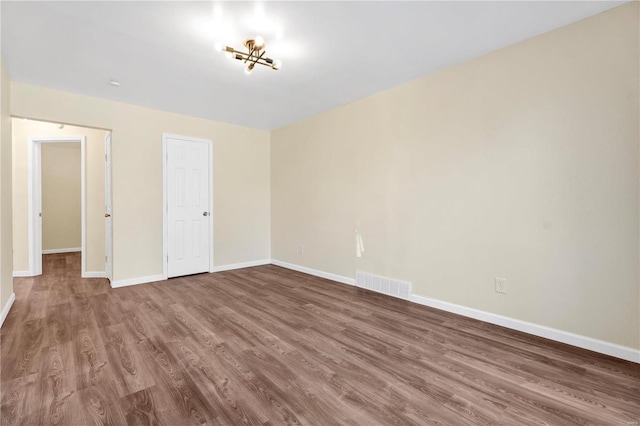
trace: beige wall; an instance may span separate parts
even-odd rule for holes
[[[372,204],[357,207],[355,203],[356,187],[355,152],[357,148],[355,142],[359,137],[360,127],[364,127],[368,121],[363,121],[359,124],[351,121],[354,117],[343,114],[342,108],[290,126],[272,133],[271,157],[272,165],[272,258],[348,277],[354,277],[355,231],[354,224],[357,210],[381,208]],[[299,245],[304,245],[303,255],[299,254]]]
[[[292,125],[272,133],[272,258],[350,277],[358,270],[413,281],[415,294],[502,315],[630,347],[640,349],[639,240],[639,171],[638,4],[634,2]],[[355,225],[358,221],[366,249],[362,258],[355,258]],[[507,295],[494,293],[494,277],[507,277]],[[304,255],[297,254],[299,244],[304,244]]]
[[[12,163],[11,125],[10,112],[10,83],[9,76],[1,62],[0,65],[0,310],[3,309],[13,291],[12,262],[12,201],[11,197]]]
[[[29,138],[36,137],[52,137],[85,136],[86,140],[86,177],[86,236],[87,240],[86,255],[86,269],[90,272],[104,272],[105,268],[104,213],[104,140],[107,132],[105,130],[65,125],[63,129],[59,129],[57,123],[53,123],[13,118],[13,125],[13,216],[14,232],[13,239],[14,271],[28,271],[28,144]],[[44,228],[43,231],[43,249],[80,247],[80,245],[59,247],[48,247]],[[46,190],[43,186],[43,203],[45,202]],[[46,224],[46,220],[43,216],[43,228]],[[46,180],[43,174],[43,185]]]
[[[270,258],[270,195],[269,132],[262,131],[75,94],[13,82],[11,112],[17,116],[103,128],[112,129],[114,280],[121,280],[162,274],[162,169],[161,152],[163,132],[214,140],[214,264],[222,265]]]
[[[64,146],[46,143],[42,145],[41,156],[42,184],[42,250],[81,248],[81,154],[80,143],[75,143],[68,143]]]

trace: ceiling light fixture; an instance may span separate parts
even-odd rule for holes
[[[276,70],[280,69],[281,65],[281,61],[272,59],[265,56],[265,44],[264,39],[260,36],[244,40],[244,45],[249,52],[244,52],[236,50],[229,46],[225,46],[220,42],[215,43],[215,49],[218,51],[224,52],[226,57],[230,59],[236,59],[242,61],[247,64],[245,69],[245,73],[250,74],[253,70],[256,64],[266,66]]]

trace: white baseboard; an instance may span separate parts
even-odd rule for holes
[[[409,297],[411,302],[438,309],[519,331],[611,356],[630,361],[640,363],[640,350],[548,327],[455,304],[413,294]],[[349,285],[355,285],[355,279],[273,259],[223,265],[214,267],[212,272],[217,272],[255,266],[265,265],[270,263],[274,265],[319,277]],[[162,274],[116,281],[111,282],[111,287],[114,288],[164,280]],[[3,310],[3,319],[6,314]],[[13,271],[15,276],[18,271]]]
[[[627,347],[604,341],[556,329],[524,321],[450,303],[413,294],[410,300],[416,303],[438,309],[483,321],[530,334],[600,353],[634,362],[640,363],[640,350]]]
[[[13,277],[29,277],[34,276],[32,272],[30,271],[13,271]]]
[[[238,269],[250,267],[260,266],[264,265],[271,264],[271,259],[265,259],[261,260],[251,261],[246,262],[231,264],[215,266],[209,272],[219,272]]]
[[[166,279],[162,274],[155,275],[121,280],[111,281],[111,287],[115,288],[134,285],[147,283],[151,282],[162,281]],[[270,264],[272,260],[268,259],[263,260],[252,261],[234,264],[222,265],[213,267],[211,272],[218,272],[249,267]],[[101,277],[105,277],[105,273],[101,272]]]
[[[1,313],[0,316],[0,327],[1,327],[5,320],[12,306],[15,301],[15,293],[12,292],[7,302],[3,308]]]
[[[640,363],[640,350],[552,328],[496,314],[421,296],[413,294],[409,297],[411,302],[457,314],[467,317],[545,338],[633,362]],[[271,263],[275,265],[346,284],[355,285],[355,280],[345,277],[277,260],[272,259]]]
[[[42,250],[42,254],[53,254],[64,253],[81,252],[81,247],[76,247],[78,248],[70,248],[52,249]]]
[[[105,278],[106,276],[106,272],[104,271],[86,271],[82,273],[82,278]]]
[[[355,279],[342,276],[302,266],[281,261],[273,259],[272,258],[271,263],[275,265],[300,272],[306,273],[312,275],[346,284],[351,285],[355,285]]]
[[[141,284],[153,282],[161,281],[165,280],[162,274],[147,276],[132,278],[128,279],[111,281],[110,285],[113,288],[123,287],[128,286]]]

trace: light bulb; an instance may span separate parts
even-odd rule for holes
[[[273,61],[272,68],[275,70],[279,70],[281,66],[282,63],[281,62],[279,59],[277,59]]]
[[[223,50],[223,46],[222,42],[218,41],[217,41],[214,46],[215,50],[219,52],[221,52]]]
[[[234,53],[230,51],[226,51],[225,54],[226,58],[231,59],[235,58],[234,57]]]
[[[250,75],[253,69],[255,64],[254,63],[249,63],[245,69],[245,73]]]
[[[254,47],[259,50],[263,48],[264,46],[264,41],[263,37],[259,36],[256,36],[255,40]]]

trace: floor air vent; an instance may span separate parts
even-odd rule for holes
[[[379,276],[363,272],[357,271],[356,274],[356,286],[388,295],[404,299],[409,300],[411,293],[411,282],[403,281]]]

